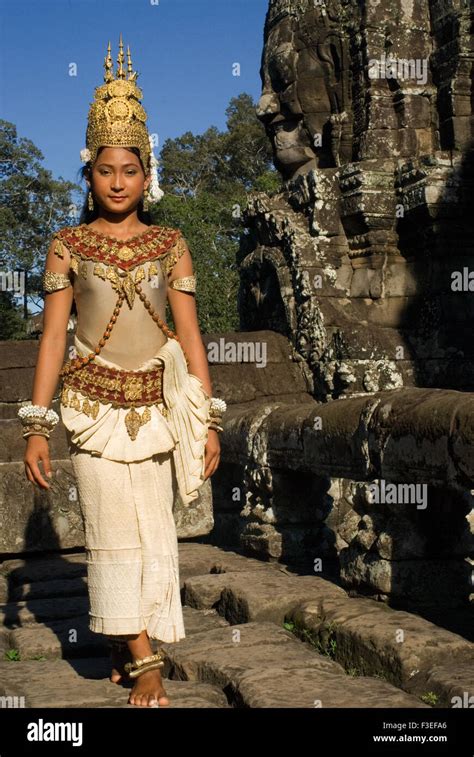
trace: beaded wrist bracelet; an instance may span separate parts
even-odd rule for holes
[[[17,414],[26,430],[22,434],[25,439],[33,435],[41,435],[49,439],[51,431],[59,421],[59,416],[55,411],[44,406],[34,405],[30,403],[23,406],[19,409]]]
[[[17,415],[25,426],[39,419],[47,425],[54,427],[59,421],[59,416],[55,411],[44,406],[34,405],[30,403],[19,408]]]
[[[211,403],[209,413],[211,421],[208,424],[208,428],[215,430],[218,432],[223,431],[223,427],[219,424],[222,422],[222,414],[227,410],[227,405],[225,401],[219,398],[211,397]]]
[[[213,397],[211,398],[210,413],[211,417],[220,416],[226,411],[227,405],[225,401],[220,398]]]

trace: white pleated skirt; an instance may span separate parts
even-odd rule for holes
[[[70,456],[77,484],[84,525],[90,607],[90,630],[110,636],[130,636],[147,629],[148,637],[165,642],[176,642],[185,637],[180,591],[177,536],[173,507],[178,492],[185,507],[197,498],[204,479],[205,449],[208,429],[210,400],[199,378],[188,372],[183,352],[178,342],[171,338],[154,356],[136,369],[142,371],[164,365],[163,396],[166,402],[148,406],[152,417],[140,427],[137,438],[132,440],[127,432],[125,419],[128,409],[100,403],[97,415],[83,412],[83,402],[88,399],[78,391],[74,393],[80,404],[61,402],[61,417],[67,431]],[[79,357],[88,353],[87,347],[75,336],[75,346]],[[97,355],[95,362],[113,368],[120,368]],[[166,405],[168,412],[166,420],[162,412]],[[141,416],[145,408],[140,406],[137,410]]]
[[[96,455],[70,444],[71,461],[79,492],[80,505],[84,521],[90,612],[89,626],[92,631],[115,637],[134,635],[146,630],[150,638],[166,642],[176,642],[185,637],[185,632],[180,594],[178,544],[173,508],[177,490],[177,482],[172,451],[156,454],[145,460],[134,462],[119,462]]]

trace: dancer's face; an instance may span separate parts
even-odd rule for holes
[[[121,147],[105,147],[100,152],[94,164],[92,171],[92,179],[93,193],[97,203],[109,212],[119,214],[128,213],[136,208],[145,190],[151,181],[151,177],[146,177],[141,166],[139,159],[134,153]],[[113,198],[123,198],[118,200]]]

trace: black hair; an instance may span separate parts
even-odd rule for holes
[[[79,223],[80,224],[84,223],[88,224],[99,217],[99,206],[94,202],[94,210],[89,210],[88,205],[87,194],[82,208]],[[152,225],[152,219],[150,213],[143,208],[143,201],[141,198],[137,207],[137,216],[139,221],[147,225]],[[89,160],[85,165],[80,168],[78,173],[83,181],[87,177],[92,183],[92,166]],[[133,153],[138,157],[139,161],[145,175],[146,173],[141,158],[139,149],[133,146],[124,148]],[[97,157],[105,147],[106,146],[100,146],[97,152]]]

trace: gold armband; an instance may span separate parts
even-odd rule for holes
[[[48,294],[68,287],[72,285],[69,276],[63,273],[56,272],[46,269],[43,275],[42,280],[43,288]]]
[[[193,294],[196,290],[196,275],[191,275],[189,276],[181,277],[174,280],[169,283],[169,287],[178,291],[193,292]]]

